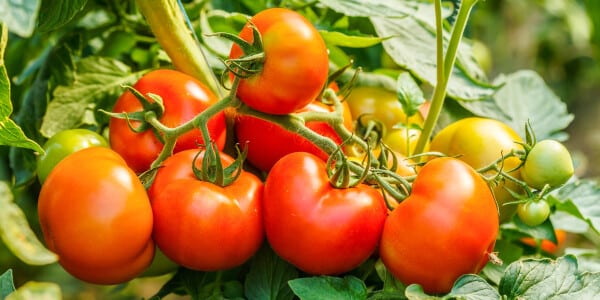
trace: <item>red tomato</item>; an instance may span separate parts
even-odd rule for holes
[[[274,164],[280,159],[286,155],[293,152],[308,152],[316,155],[322,159],[327,161],[328,154],[310,141],[271,122],[251,116],[245,115],[238,115],[235,119],[235,133],[238,141],[243,145],[248,141],[248,145],[247,161],[262,171],[269,171]],[[331,126],[325,122],[307,122],[306,126],[321,135],[329,138],[339,145],[343,141]],[[319,101],[314,101],[297,112],[307,111],[322,112],[329,112],[334,108]],[[349,110],[344,101],[344,125],[348,130],[352,130],[352,118]]]
[[[191,167],[197,150],[187,150],[178,153],[165,160],[158,172],[149,192],[154,214],[154,228],[153,237],[158,247],[165,255],[176,263],[190,269],[206,271],[229,269],[243,264],[258,250],[264,238],[261,203],[263,190],[263,184],[255,175],[243,171],[238,179],[228,186],[222,187],[212,183],[198,180],[194,175]],[[227,166],[232,162],[231,158],[221,153],[223,165]],[[202,159],[202,154],[195,163],[200,168]]]
[[[450,291],[456,279],[464,274],[479,272],[488,260],[488,256],[493,250],[499,227],[498,210],[492,194],[487,184],[474,169],[458,159],[447,157],[433,159],[420,170],[413,184],[411,194],[392,211],[385,224],[380,245],[380,254],[383,262],[392,274],[405,284],[419,283],[427,293],[446,293]]]
[[[311,153],[295,152],[284,157],[273,166],[265,183],[264,212],[264,219],[266,236],[273,250],[281,257],[303,271],[312,274],[340,274],[356,268],[370,256],[377,246],[387,213],[382,194],[377,189],[361,184],[352,188],[340,189],[330,185],[326,170],[326,163]]]
[[[564,245],[566,240],[567,234],[566,230],[559,229],[555,229],[555,234],[557,243],[545,239],[537,242],[534,238],[528,237],[521,238],[520,240],[522,243],[532,247],[536,247],[539,244],[540,249],[547,253],[552,254],[557,254],[558,250],[565,246]]]
[[[250,107],[263,112],[274,114],[286,114],[291,113],[307,105],[319,94],[326,82],[328,74],[328,53],[325,43],[316,28],[306,19],[301,15],[291,10],[283,8],[271,8],[260,12],[250,20],[256,27],[261,34],[265,57],[260,73],[240,81],[237,94],[240,99]],[[253,33],[250,26],[246,25],[239,34],[241,38],[249,42],[253,42]],[[230,53],[230,58],[239,58],[244,54],[241,48],[234,44]]]
[[[144,75],[133,87],[142,94],[152,93],[160,96],[164,103],[165,111],[160,121],[167,126],[176,127],[190,120],[217,101],[216,97],[209,89],[196,79],[186,74],[173,70],[162,69],[150,72]],[[111,118],[109,125],[111,147],[121,155],[135,172],[140,173],[148,169],[152,163],[157,157],[164,146],[155,135],[153,131],[149,129],[141,133],[135,133],[129,127],[126,120]],[[225,115],[222,111],[209,120],[207,124],[211,139],[215,141],[220,149],[224,148],[226,133]],[[131,92],[127,91],[120,96],[112,111],[116,113],[141,111],[143,106]],[[195,129],[178,138],[174,153],[187,149],[198,148],[198,144],[204,144],[200,129]],[[135,126],[140,123],[132,121]]]
[[[115,152],[105,147],[94,147],[81,150],[68,156],[56,165],[44,182],[39,196],[38,209],[40,222],[45,241],[49,249],[58,254],[60,263],[68,273],[84,281],[99,284],[115,284],[125,282],[132,279],[144,271],[151,263],[154,253],[154,244],[151,238],[153,222],[151,207],[145,189],[132,170],[127,167],[126,162]]]

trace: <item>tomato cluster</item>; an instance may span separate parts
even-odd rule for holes
[[[378,87],[354,86],[344,100],[334,96],[334,105],[325,105],[318,95],[336,93],[328,81],[327,49],[317,30],[302,16],[290,10],[277,8],[258,13],[239,35],[247,44],[233,46],[230,54],[232,78],[237,89],[227,98],[238,111],[232,115],[233,138],[243,149],[224,149],[227,131],[225,110],[213,111],[220,101],[208,88],[190,76],[174,70],[150,71],[116,101],[108,128],[110,145],[94,132],[81,129],[59,133],[48,141],[45,154],[38,159],[38,174],[43,185],[39,199],[39,217],[47,246],[59,255],[61,265],[76,278],[95,283],[110,284],[128,281],[148,271],[155,255],[189,269],[207,271],[231,269],[245,264],[265,242],[282,258],[306,274],[333,275],[352,271],[371,257],[380,259],[388,270],[404,284],[420,284],[428,293],[447,293],[460,275],[480,272],[493,254],[500,223],[511,218],[515,211],[526,225],[537,226],[546,220],[551,209],[544,200],[524,197],[534,195],[542,197],[546,191],[563,184],[574,174],[569,152],[557,141],[542,141],[529,146],[508,126],[496,120],[472,117],[460,120],[440,130],[426,147],[446,157],[421,156],[410,159],[425,119],[422,114],[407,116],[395,94]],[[302,126],[339,148],[340,154],[285,126]],[[306,113],[326,115],[337,114],[335,124],[321,120],[297,121]],[[359,134],[367,123],[375,124],[374,141]],[[512,178],[490,186],[484,178],[497,174]],[[239,64],[248,56],[260,58],[246,67]],[[263,115],[285,118],[288,123],[271,120]],[[251,172],[243,168],[245,162],[261,172]],[[347,150],[357,146],[362,150],[357,154]],[[224,153],[229,150],[238,150],[236,157]],[[247,52],[259,46],[262,54]],[[176,132],[189,125],[190,131]]]

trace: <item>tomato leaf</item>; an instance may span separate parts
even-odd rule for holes
[[[26,263],[33,265],[46,265],[57,261],[58,257],[47,249],[44,246],[38,239],[28,223],[25,215],[18,205],[13,202],[13,195],[7,182],[0,181],[0,207],[3,207],[0,211],[0,237],[4,243],[13,254]]]
[[[510,299],[520,298],[523,299],[547,299],[555,297],[577,299],[592,299],[597,298],[600,294],[600,273],[594,273],[582,272],[578,270],[578,264],[575,256],[567,255],[556,260],[546,259],[524,259],[513,263],[507,268],[503,277],[499,285],[499,290],[500,294]]]
[[[329,7],[334,10],[349,16],[380,16],[399,17],[412,14],[417,9],[418,1],[393,1],[365,0],[360,1],[358,0],[320,0],[319,2],[324,5]]]
[[[407,116],[412,116],[418,112],[420,107],[425,101],[425,99],[422,91],[418,85],[409,73],[405,72],[399,75],[397,81],[397,92],[398,98],[402,105],[404,111]]]
[[[62,293],[59,285],[55,283],[47,282],[41,282],[29,281],[20,287],[7,297],[4,299],[9,300],[32,299],[62,299]]]
[[[559,133],[570,124],[574,117],[573,115],[568,113],[566,104],[562,102],[546,84],[539,74],[533,71],[523,70],[507,75],[498,77],[495,81],[497,84],[504,83],[500,89],[493,96],[493,98],[501,110],[506,115],[510,116],[510,118],[500,118],[500,120],[505,122],[515,130],[521,137],[525,137],[525,124],[529,121],[538,141],[550,138],[564,140],[565,136]]]
[[[0,45],[0,130],[0,145],[4,145],[27,148],[41,153],[43,150],[36,142],[28,138],[23,131],[10,117],[13,110],[12,103],[10,97],[10,83],[4,61],[4,51],[6,47],[8,36],[7,28],[3,25],[1,26]]]
[[[263,246],[251,261],[249,274],[246,276],[245,287],[245,293],[247,298],[251,300],[284,300],[293,299],[293,293],[287,283],[288,281],[298,277],[298,271],[291,265],[284,261],[279,257],[267,246]]]
[[[39,13],[39,17],[38,30],[43,31],[51,31],[59,28],[71,21],[78,13],[82,12],[88,0],[64,0],[60,1],[43,1]]]
[[[0,20],[7,25],[11,32],[12,32],[22,37],[27,37],[31,36],[35,28],[37,18],[41,0],[31,0],[29,1],[2,1],[0,13]]]
[[[600,232],[600,186],[597,181],[589,180],[581,180],[569,183],[568,183],[557,191],[556,193],[549,195],[548,199],[549,203],[554,205],[557,211],[563,211],[588,223],[596,232]]]
[[[351,299],[356,300],[363,299],[367,299],[367,289],[363,281],[353,276],[345,276],[344,278],[328,276],[314,276],[295,279],[288,282],[289,285],[296,295],[303,300],[318,300],[341,299]]]
[[[406,290],[406,297],[410,300],[427,300],[438,299],[442,300],[447,299],[482,300],[493,299],[499,299],[500,297],[497,290],[488,283],[483,278],[476,275],[466,274],[457,279],[450,293],[442,297],[434,297],[426,294],[420,285],[414,284],[408,286]]]
[[[0,299],[3,299],[11,293],[15,291],[15,288],[13,280],[13,273],[12,269],[8,269],[1,275],[0,276]]]
[[[131,73],[129,67],[118,60],[93,56],[85,58],[78,62],[73,75],[75,80],[68,86],[61,85],[54,90],[53,98],[49,104],[40,130],[44,136],[49,137],[62,130],[78,127],[82,124],[96,125],[93,111],[98,108],[110,109],[118,97],[124,91],[123,86],[132,84],[140,78],[144,71]]]
[[[233,283],[234,286],[239,285],[231,281],[238,276],[238,270],[234,269],[225,271],[221,271],[221,278],[217,280],[217,272],[204,272],[191,270],[186,268],[180,267],[173,277],[163,285],[159,291],[148,299],[153,300],[158,300],[172,293],[177,294],[185,294],[190,295],[191,299],[225,299],[223,294],[226,293]]]
[[[337,31],[329,31],[319,30],[320,34],[328,45],[334,45],[342,47],[359,48],[364,48],[368,47],[373,46],[382,42],[386,38],[380,37],[368,36],[348,35],[344,33]]]

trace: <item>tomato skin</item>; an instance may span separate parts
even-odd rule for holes
[[[70,154],[79,150],[95,146],[99,146],[108,147],[108,142],[103,136],[93,131],[85,129],[69,129],[56,133],[46,141],[43,147],[45,152],[37,157],[37,172],[40,183],[43,183],[50,172],[55,166],[60,161]]]
[[[195,78],[175,70],[162,69],[149,72],[142,77],[133,87],[142,94],[152,93],[160,96],[164,103],[165,111],[160,120],[166,126],[175,127],[187,122],[213,104],[219,99],[205,86]],[[134,133],[129,127],[126,120],[111,117],[109,124],[111,147],[121,155],[137,174],[147,170],[163,148],[163,144],[158,140],[153,131],[149,129],[141,133]],[[220,149],[224,148],[226,133],[225,114],[220,112],[209,120],[207,126],[210,135]],[[112,111],[116,113],[142,111],[142,105],[131,92],[127,91],[120,96]],[[200,129],[195,129],[179,137],[175,146],[174,153],[187,149],[198,148],[198,144],[204,144]],[[135,127],[138,122],[132,121]]]
[[[59,256],[59,262],[65,270],[77,278],[91,283],[102,284],[115,284],[125,282],[132,279],[144,271],[151,263],[154,253],[154,244],[151,238],[153,222],[152,211],[146,191],[134,172],[127,166],[125,161],[113,150],[102,147],[92,147],[75,152],[61,161],[48,176],[41,189],[38,202],[38,210],[40,222],[46,245]]]
[[[522,150],[522,146],[516,143],[523,141],[512,128],[497,120],[475,117],[470,117],[454,122],[437,133],[430,143],[430,150],[441,152],[449,156],[455,156],[469,164],[472,168],[479,169],[492,163],[513,149]],[[501,221],[509,220],[516,210],[518,205],[503,205],[505,203],[517,200],[505,188],[509,188],[517,192],[521,191],[518,185],[510,181],[506,181],[497,185],[493,190],[496,199],[500,210],[500,217]],[[515,156],[504,160],[504,171],[512,170],[521,164],[521,160]],[[521,180],[521,173],[519,169],[508,174]],[[495,171],[490,171],[487,175],[494,175]]]
[[[325,85],[328,74],[328,54],[326,46],[321,36],[314,26],[300,14],[291,10],[283,8],[271,8],[262,11],[252,17],[251,21],[261,33],[265,56],[264,64],[259,74],[254,75],[249,78],[240,80],[237,95],[243,102],[252,108],[266,113],[277,114],[286,114],[291,113],[307,105],[317,96]],[[251,26],[246,25],[238,35],[243,39],[250,42],[254,39]],[[244,54],[239,46],[233,44],[229,58],[238,58]]]
[[[450,291],[455,280],[463,274],[478,273],[488,260],[488,256],[493,250],[499,227],[498,214],[495,201],[487,184],[474,169],[458,159],[448,157],[432,159],[420,170],[413,184],[411,194],[392,211],[386,221],[381,239],[380,254],[383,262],[390,272],[404,284],[419,283],[427,293],[446,293]]]
[[[152,207],[154,214],[154,226],[153,237],[160,250],[175,263],[194,270],[211,271],[229,269],[243,264],[257,251],[264,239],[261,204],[263,192],[263,183],[254,175],[244,171],[236,181],[224,188],[212,183],[198,180],[194,177],[191,167],[197,150],[187,150],[175,154],[166,160],[158,171],[150,192]],[[231,163],[232,159],[221,153],[224,166]],[[195,162],[200,167],[201,158]]]
[[[543,200],[539,200],[535,201],[530,201],[523,203],[519,204],[517,210],[517,214],[523,223],[529,226],[536,226],[541,224],[548,219],[551,211],[549,204]]]
[[[570,154],[566,147],[558,141],[552,140],[544,140],[537,143],[533,146],[526,159],[521,172],[523,179],[528,185],[537,189],[541,189],[547,184],[551,187],[556,187],[565,183],[573,176],[574,170],[572,159]]]
[[[264,218],[266,236],[273,250],[281,257],[306,273],[321,275],[340,274],[349,271],[358,266],[370,256],[377,246],[387,213],[382,194],[376,189],[362,184],[352,188],[342,189],[334,188],[328,181],[325,162],[313,154],[301,152],[296,152],[285,156],[274,165],[265,181]]]
[[[265,120],[251,116],[239,114],[235,119],[235,125],[234,129],[236,137],[239,143],[248,146],[247,161],[254,166],[263,171],[269,171],[276,162],[287,154],[294,152],[308,152],[316,155],[322,159],[327,161],[328,154],[310,141],[295,133],[288,131],[281,127],[275,124]],[[338,145],[342,143],[342,140],[332,127],[325,122],[306,122],[306,126],[321,135],[330,138]],[[328,112],[333,111],[333,107],[322,103],[319,101],[314,101],[296,112],[312,111],[315,112]],[[348,130],[352,131],[352,119],[348,107],[344,104],[343,117],[345,126]]]

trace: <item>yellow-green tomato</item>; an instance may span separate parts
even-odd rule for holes
[[[400,127],[402,128],[395,128],[387,132],[383,138],[383,142],[387,145],[393,150],[406,156],[412,155],[421,134],[421,130],[416,128]],[[427,144],[424,151],[427,151],[428,146]]]
[[[544,140],[535,144],[528,154],[521,172],[523,180],[530,186],[537,189],[542,189],[546,184],[553,188],[561,185],[565,183],[573,176],[574,170],[571,156],[567,148],[560,142],[553,140]]]
[[[450,156],[455,156],[464,161],[476,169],[489,165],[513,149],[522,149],[521,145],[517,143],[522,141],[521,137],[509,126],[497,120],[477,117],[471,117],[463,119],[451,124],[440,131],[432,140],[430,144],[430,150],[440,152]],[[516,209],[516,205],[504,205],[504,203],[510,202],[515,200],[513,196],[505,189],[508,188],[516,192],[520,192],[518,185],[510,181],[506,181],[496,185],[493,189],[494,195],[500,209],[500,215],[501,221],[508,220],[514,213]],[[511,157],[504,161],[503,168],[505,171],[512,170],[520,165],[521,161],[516,157]],[[516,170],[508,174],[520,180],[520,171]],[[493,175],[495,171],[491,171],[488,175]]]
[[[362,115],[367,115],[368,119],[374,119],[379,121],[384,124],[389,131],[397,124],[402,124],[406,125],[415,124],[420,126],[423,122],[423,118],[420,114],[416,114],[408,118],[404,112],[402,106],[397,97],[396,93],[378,87],[358,86],[353,88],[351,92],[345,100],[346,100],[350,108],[351,115],[356,119]]]
[[[47,140],[43,147],[45,152],[37,157],[37,172],[40,183],[43,183],[56,164],[70,154],[77,151],[94,146],[99,146],[108,147],[108,142],[103,136],[93,131],[85,129],[69,129],[57,133]]]

